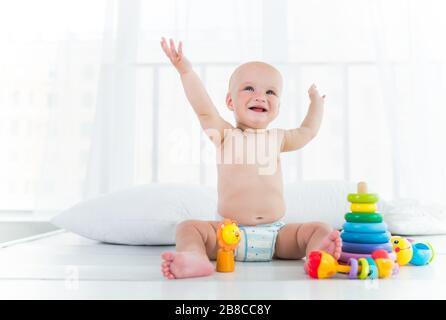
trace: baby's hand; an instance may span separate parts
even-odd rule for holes
[[[170,60],[172,64],[173,64],[180,74],[183,74],[189,72],[192,68],[191,64],[186,58],[183,54],[182,49],[182,43],[180,40],[178,47],[178,51],[176,50],[174,42],[171,38],[169,41],[170,43],[170,47],[167,43],[166,39],[163,36],[161,42],[161,46],[166,55]]]
[[[313,84],[309,89],[308,91],[311,102],[322,104],[324,103],[325,95],[320,95],[315,84]]]

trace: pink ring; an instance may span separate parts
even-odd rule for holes
[[[358,263],[356,259],[350,258],[348,262],[348,263],[351,268],[348,275],[349,279],[357,279],[358,265]]]
[[[371,254],[361,254],[346,252],[343,251],[340,256],[339,261],[347,263],[351,258],[354,259],[365,258],[370,257],[371,259]],[[388,253],[391,260],[396,261],[396,255],[394,251]]]

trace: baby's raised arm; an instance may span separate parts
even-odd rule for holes
[[[179,42],[178,51],[175,47],[174,41],[170,38],[170,47],[165,38],[162,37],[161,46],[166,55],[178,71],[180,75],[185,93],[200,122],[201,126],[216,145],[219,145],[223,139],[224,135],[224,129],[228,129],[233,128],[231,124],[227,122],[219,115],[218,111],[211,100],[202,83],[198,76],[193,69],[191,64],[183,54],[182,49],[182,42]]]
[[[299,128],[292,129],[283,131],[284,137],[282,141],[281,150],[283,152],[293,151],[301,148],[314,138],[319,130],[323,116],[324,101],[325,95],[321,96],[318,91],[315,85],[313,84],[308,91],[311,102],[306,116],[304,120]]]

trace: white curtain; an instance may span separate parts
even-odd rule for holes
[[[83,37],[82,23],[67,31],[57,44],[57,58],[53,68],[57,74],[55,107],[51,109],[35,193],[35,212],[40,216],[54,213],[81,200],[135,185],[152,182],[182,182],[215,185],[216,174],[213,147],[202,135],[197,121],[184,95],[178,75],[159,49],[159,38],[164,36],[183,40],[185,52],[202,78],[221,114],[229,121],[234,120],[224,104],[228,78],[235,66],[244,61],[260,59],[276,65],[284,74],[285,84],[280,116],[271,126],[289,128],[300,124],[308,107],[307,89],[314,81],[327,96],[325,117],[319,136],[301,151],[283,155],[284,182],[316,179],[365,180],[386,199],[409,198],[428,203],[446,203],[446,120],[445,101],[446,41],[444,37],[446,6],[442,1],[401,0],[391,1],[342,0],[330,1],[255,0],[245,1],[173,0],[167,1],[117,0],[101,2],[101,10],[93,11],[102,28],[99,37]],[[92,2],[62,1],[86,12]],[[74,13],[59,6],[60,14],[68,16]],[[64,20],[62,16],[53,22],[56,29]],[[93,107],[81,107],[89,101]]]

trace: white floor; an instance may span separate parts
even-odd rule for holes
[[[95,242],[67,232],[56,232],[42,238],[24,242],[19,242],[0,249],[0,299],[222,299],[417,299],[446,299],[446,236],[424,237],[424,240],[432,243],[437,252],[435,259],[431,265],[423,267],[406,266],[401,268],[400,273],[392,279],[380,280],[348,280],[341,274],[330,280],[317,280],[309,279],[303,270],[303,261],[275,261],[267,263],[237,263],[235,273],[216,273],[208,277],[179,280],[164,280],[160,272],[160,253],[170,247],[128,246],[112,245]]]

